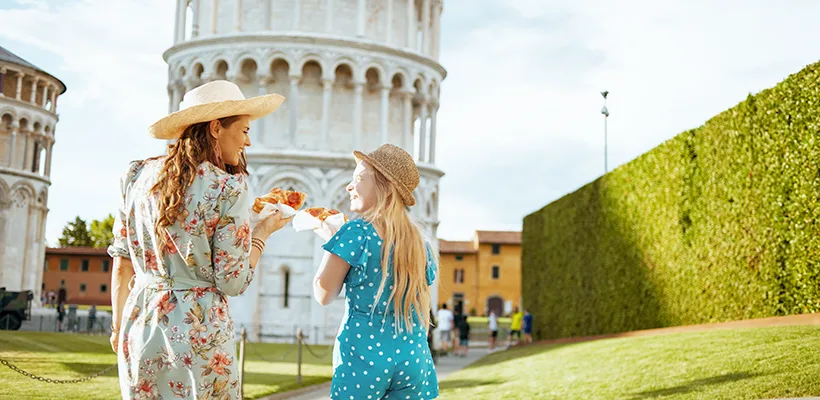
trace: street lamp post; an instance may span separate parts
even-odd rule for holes
[[[606,106],[606,99],[609,92],[604,90],[601,94],[604,99],[604,105],[601,112],[604,116],[604,153],[605,173],[609,172],[608,171],[607,148],[607,121],[609,114],[609,112]]]

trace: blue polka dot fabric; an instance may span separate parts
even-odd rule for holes
[[[428,343],[426,330],[415,319],[412,332],[397,324],[393,314],[392,302],[387,301],[393,288],[392,265],[388,265],[388,276],[383,293],[376,303],[376,295],[382,279],[381,254],[383,242],[371,224],[360,219],[347,222],[322,248],[336,255],[348,262],[350,269],[344,281],[346,298],[345,315],[334,346],[333,363],[333,376],[330,397],[336,399],[433,399],[438,397],[438,382]],[[432,284],[437,271],[431,247],[427,243],[427,256],[426,275],[428,285]]]

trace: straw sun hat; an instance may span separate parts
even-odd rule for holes
[[[354,155],[358,161],[365,161],[371,166],[381,173],[396,186],[401,197],[406,206],[411,206],[415,205],[415,200],[412,193],[419,184],[419,173],[416,165],[411,155],[402,149],[392,144],[385,144],[380,147],[369,154],[365,154],[359,151],[354,151]]]
[[[231,82],[223,80],[216,80],[202,85],[186,93],[180,105],[180,110],[162,118],[149,127],[149,134],[155,139],[174,139],[179,138],[188,126],[196,123],[205,122],[227,117],[241,115],[249,115],[251,120],[255,120],[275,111],[286,98],[278,94],[263,95],[246,99],[238,86]]]

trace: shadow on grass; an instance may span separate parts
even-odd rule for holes
[[[102,363],[68,363],[60,362],[66,367],[78,374],[85,376],[97,373],[115,364],[115,362],[106,364]],[[113,368],[101,376],[117,377],[118,371],[117,367],[113,367]],[[57,378],[60,379],[77,379],[75,378]],[[30,371],[28,372],[36,373],[36,371]]]
[[[246,371],[244,375],[244,380],[246,384],[266,385],[276,385],[288,388],[297,387],[296,378],[296,374],[265,373],[267,372],[248,372]],[[328,377],[319,375],[302,375],[304,387],[305,386],[315,382],[320,382],[328,380],[330,379]]]
[[[578,344],[576,343],[568,343],[564,344],[540,344],[524,346],[518,346],[510,348],[506,350],[492,353],[485,356],[468,366],[465,370],[480,367],[489,366],[508,361],[518,359],[522,357],[536,356],[541,354],[561,348]]]
[[[487,380],[459,379],[454,380],[445,380],[439,383],[439,389],[443,391],[443,390],[447,390],[461,388],[469,388],[482,386],[489,385],[494,385],[504,383],[504,381],[499,379]]]
[[[697,379],[681,385],[669,388],[648,391],[635,394],[630,399],[634,400],[641,399],[655,398],[687,393],[698,390],[707,386],[715,385],[752,378],[763,375],[758,373],[751,374],[743,372],[731,373],[707,378]]]

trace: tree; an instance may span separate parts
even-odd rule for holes
[[[73,222],[67,223],[62,232],[62,236],[59,240],[60,247],[90,247],[94,245],[94,242],[88,230],[88,226],[86,221],[77,216]]]
[[[90,224],[90,233],[93,243],[93,247],[100,248],[106,248],[113,243],[113,234],[114,218],[112,214],[110,214],[102,220],[92,220]]]

